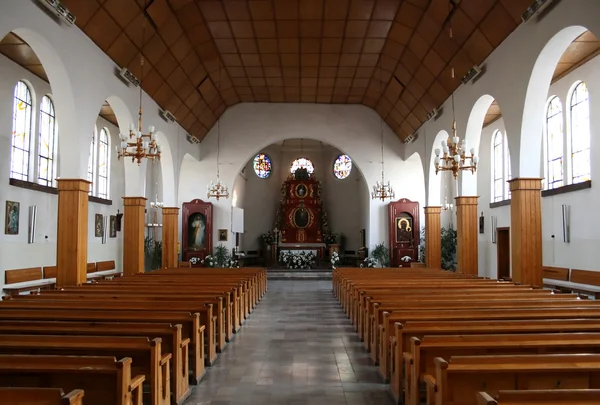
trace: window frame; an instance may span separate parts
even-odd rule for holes
[[[102,127],[99,134],[97,144],[97,175],[98,187],[96,187],[96,197],[108,200],[110,196],[110,133],[107,127]],[[101,160],[103,153],[102,152],[103,145],[105,145],[104,155],[106,167],[106,174],[105,176],[101,174]],[[101,178],[104,179],[104,189],[101,189]],[[104,143],[103,136],[106,140]]]
[[[559,188],[565,185],[564,154],[564,111],[563,104],[559,97],[554,95],[547,99],[545,112],[544,133],[545,179],[545,188],[546,190]],[[561,151],[560,156],[551,159],[550,152],[551,145],[550,141],[549,122],[556,117],[561,120],[558,122],[561,124],[556,127],[560,129],[560,136],[556,139],[560,139]],[[550,167],[552,162],[558,162],[559,162],[560,171],[561,175],[559,180],[551,181],[550,177],[551,171]],[[549,114],[551,109],[553,101],[557,101],[560,108],[560,110],[552,115]]]
[[[49,95],[44,95],[40,103],[39,116],[37,152],[37,177],[37,183],[49,187],[56,187],[57,167],[58,126],[57,124],[54,103],[52,99]],[[48,136],[50,146],[48,156],[42,155],[42,134],[44,130],[52,131]],[[41,177],[42,159],[48,160],[48,177]],[[49,111],[44,111],[43,104],[47,100],[49,104]],[[49,117],[48,125],[42,122],[45,116]]]
[[[585,182],[591,180],[591,128],[590,105],[590,95],[587,83],[581,80],[577,80],[572,86],[569,95],[568,126],[567,154],[568,160],[568,174],[569,184],[576,184]],[[573,116],[574,108],[584,105],[584,102],[587,106],[587,129],[588,141],[587,148],[582,149],[574,152],[573,142],[576,136],[581,136],[581,131],[575,134],[574,127],[575,121]],[[587,173],[581,176],[575,176],[575,169],[576,154],[580,154],[584,159],[586,157],[581,155],[587,153],[588,162]],[[585,89],[586,98],[578,101],[574,104],[574,99],[577,94],[578,90],[582,85]]]
[[[337,180],[343,180],[348,178],[351,174],[353,169],[354,163],[352,159],[348,154],[342,153],[341,153],[334,159],[332,167],[332,171],[334,176]],[[346,157],[347,158],[349,162],[349,166],[348,173],[344,176],[340,177],[336,172],[336,166],[338,162],[342,157]]]
[[[13,116],[11,139],[11,151],[9,173],[9,178],[24,181],[29,181],[33,171],[31,159],[34,124],[34,114],[33,107],[35,104],[34,94],[29,84],[22,80],[18,80],[13,89],[13,108],[12,112]],[[15,138],[17,127],[17,109],[18,102],[22,102],[26,105],[25,109],[24,130],[23,148],[15,146]],[[21,164],[21,169],[25,172],[17,172],[13,170],[15,155],[15,149],[19,150],[23,155],[23,160]],[[24,86],[26,99],[22,100],[18,94],[20,85]]]
[[[508,145],[508,141],[506,133],[499,129],[495,129],[492,135],[491,150],[492,161],[491,172],[491,197],[492,203],[496,203],[511,199],[510,187],[508,182],[511,178],[510,158],[510,154]],[[500,169],[500,176],[497,172],[496,158],[500,157],[501,161]],[[496,185],[499,181],[501,184],[501,192],[498,196],[496,193]],[[497,148],[501,148],[498,157],[496,153]],[[498,138],[500,142],[496,142]]]

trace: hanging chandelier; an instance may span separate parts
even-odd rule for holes
[[[374,186],[371,195],[372,199],[374,200],[378,199],[382,201],[395,198],[395,193],[389,181],[385,184],[384,175],[384,164],[383,145],[384,147],[383,138],[383,119],[384,118],[380,117],[380,124],[381,146],[381,165],[382,163],[381,181],[378,180]],[[381,94],[383,95],[383,81],[381,81],[381,69],[380,71]]]
[[[229,199],[229,192],[227,186],[221,182],[219,174],[219,168],[220,138],[220,117],[216,121],[217,131],[217,178],[216,183],[210,182],[207,187],[207,198],[216,198],[217,201],[222,198]],[[218,90],[220,94],[220,73],[221,69],[220,60],[219,61]]]
[[[155,127],[151,125],[148,129],[148,134],[143,134],[142,123],[142,89],[144,61],[144,56],[140,52],[141,81],[139,87],[139,113],[137,129],[132,122],[128,133],[120,133],[121,144],[116,149],[119,161],[121,157],[131,157],[134,163],[137,159],[138,166],[141,165],[142,159],[146,158],[151,160],[160,159],[161,152],[161,148],[156,141]],[[142,41],[145,36],[145,19],[144,17],[142,29]]]

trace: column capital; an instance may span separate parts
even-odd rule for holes
[[[441,213],[442,206],[427,206],[425,207],[424,208],[424,212],[427,214],[436,214]]]
[[[162,207],[162,214],[165,215],[178,215],[180,209],[177,207]]]
[[[462,196],[458,197],[455,197],[457,207],[459,205],[478,205],[478,200],[479,196]]]
[[[542,178],[515,178],[508,181],[511,192],[515,190],[542,190]]]
[[[122,197],[124,206],[143,206],[145,207],[147,199],[144,197]]]
[[[56,179],[59,191],[82,191],[88,193],[91,182],[85,179],[58,178]]]

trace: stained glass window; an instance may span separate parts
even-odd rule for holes
[[[563,127],[562,104],[559,98],[554,96],[548,104],[546,115],[546,137],[547,177],[547,188],[552,189],[563,186]]]
[[[107,128],[102,128],[99,135],[98,150],[98,179],[97,196],[101,198],[108,199],[109,191],[109,134]]]
[[[29,172],[29,162],[32,110],[32,98],[31,93],[27,85],[20,80],[15,87],[13,103],[13,118],[12,139],[11,162],[11,168],[10,177],[21,180],[27,181]]]
[[[92,134],[92,139],[90,145],[88,164],[88,169],[87,180],[91,182],[89,194],[94,196],[95,186],[95,177],[96,169],[95,171],[96,152],[95,154],[96,148],[96,142],[95,144],[97,128],[95,128]]]
[[[589,104],[589,95],[587,87],[584,82],[580,82],[575,88],[572,94],[570,102],[571,146],[572,183],[578,183],[592,179],[590,173],[591,169],[590,162],[590,127]]]
[[[352,169],[352,161],[350,157],[345,154],[341,154],[343,155],[338,156],[334,163],[334,169],[333,167],[334,175],[339,179],[343,179],[347,178],[350,174]]]
[[[48,96],[44,96],[41,101],[40,108],[39,137],[38,164],[38,183],[47,186],[53,186],[56,175],[56,162],[57,130],[54,107],[52,101]]]
[[[268,178],[271,174],[272,170],[272,166],[271,159],[265,154],[260,153],[255,156],[253,163],[253,167],[255,172],[258,177],[264,179]]]
[[[295,173],[295,171],[299,168],[306,168],[310,176],[311,175],[312,175],[314,171],[314,167],[312,162],[308,159],[302,157],[297,159],[293,161],[291,166],[290,169],[291,173]]]

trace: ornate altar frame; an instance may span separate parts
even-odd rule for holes
[[[213,204],[199,199],[195,199],[182,205],[182,260],[191,262],[192,266],[198,267],[202,266],[200,262],[208,255],[212,254],[213,214]],[[190,218],[193,222],[197,218],[201,221],[203,216],[204,222],[204,245],[200,247],[194,246],[190,238],[192,231],[190,227]]]
[[[402,198],[397,201],[389,203],[389,217],[390,265],[393,267],[410,267],[412,262],[418,260],[418,249],[420,242],[419,203],[403,198]],[[411,258],[411,262],[406,262],[400,261],[403,256],[408,256]]]

